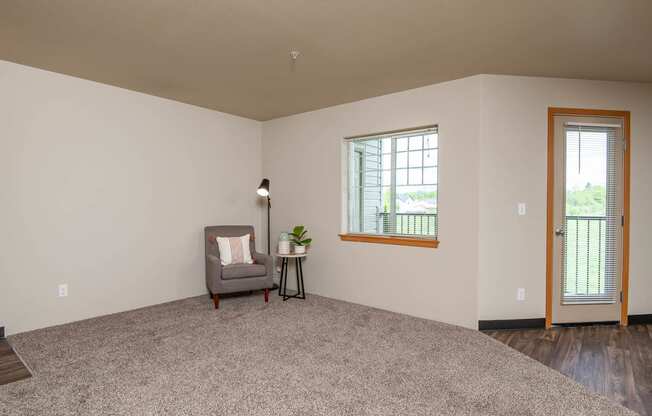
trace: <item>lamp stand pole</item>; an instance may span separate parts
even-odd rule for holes
[[[270,214],[271,208],[271,200],[268,194],[267,199],[267,255],[271,255],[271,218]],[[274,283],[273,282],[273,286],[271,290],[275,290],[278,289],[278,285]]]
[[[270,218],[271,202],[269,195],[267,197],[267,254],[271,256],[271,237],[270,239],[271,231],[271,222]]]

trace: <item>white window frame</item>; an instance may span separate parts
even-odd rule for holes
[[[396,138],[408,137],[420,134],[424,135],[433,132],[437,135],[437,143],[433,148],[437,153],[437,160],[435,164],[435,174],[434,183],[424,185],[434,185],[436,189],[435,202],[438,206],[439,188],[439,125],[430,125],[428,126],[391,131],[387,132],[346,137],[342,141],[341,145],[342,177],[342,209],[341,234],[342,240],[373,242],[385,242],[391,239],[410,240],[429,240],[435,243],[433,247],[438,247],[439,209],[437,209],[435,221],[435,235],[417,234],[406,234],[394,233],[390,234],[352,231],[349,208],[351,180],[355,179],[350,177],[350,166],[353,156],[350,151],[350,142],[355,141],[392,138],[391,164],[390,171],[391,176],[390,187],[393,191],[391,195],[396,195],[396,187],[402,185],[397,185],[396,176],[397,171],[396,162],[397,155]],[[395,222],[396,212],[396,197],[390,199],[392,206],[390,210],[390,216]],[[409,184],[409,164],[410,148],[408,147],[405,151],[408,162],[405,172],[408,178],[406,184]],[[425,166],[422,158],[420,169],[423,180]],[[427,150],[422,143],[420,150],[422,154]],[[388,244],[403,244],[403,242],[388,242]],[[403,241],[408,245],[421,245],[419,244],[408,244],[410,241]],[[370,241],[374,239],[381,239],[384,241]],[[381,158],[383,154],[381,150]]]

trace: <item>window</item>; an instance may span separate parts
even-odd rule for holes
[[[375,236],[388,236],[436,240],[438,228],[437,203],[438,185],[438,131],[436,126],[424,128],[347,139],[347,175],[348,197],[347,211],[348,215],[347,228],[349,235],[359,234]]]
[[[617,175],[619,160],[617,132],[615,128],[603,126],[577,126],[573,123],[566,123],[565,128],[566,147],[565,170],[565,184],[559,184],[564,187],[565,197],[564,229],[562,271],[562,304],[615,303],[617,299],[618,285],[617,278],[619,235],[618,230],[621,226],[622,211],[619,207],[617,193],[619,180]]]

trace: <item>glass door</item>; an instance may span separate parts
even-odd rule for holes
[[[624,148],[622,120],[618,118],[556,116],[555,121],[555,247],[554,262],[553,323],[564,323],[618,321],[620,317],[620,298],[622,269],[623,173],[623,158]]]

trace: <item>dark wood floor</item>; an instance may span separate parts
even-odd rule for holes
[[[0,385],[2,385],[21,380],[31,377],[30,373],[26,367],[23,364],[19,358],[14,352],[6,340],[0,338]]]
[[[603,325],[556,328],[551,329],[483,331],[488,335],[562,373],[584,385],[594,392],[607,396],[643,416],[652,416],[652,325],[633,325],[623,329],[618,326]]]

